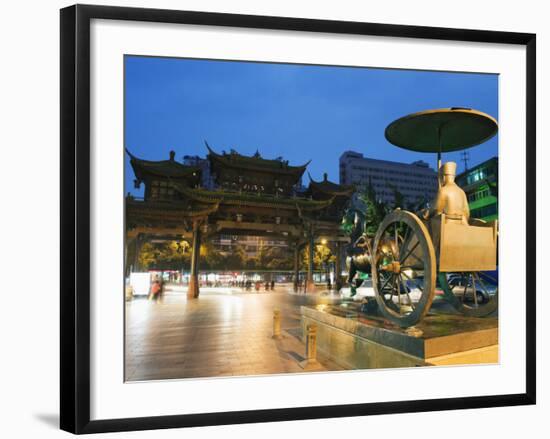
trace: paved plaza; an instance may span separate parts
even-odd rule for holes
[[[305,346],[301,341],[300,306],[324,303],[339,303],[341,297],[320,293],[313,295],[295,294],[281,287],[273,292],[244,292],[237,288],[202,288],[199,299],[187,300],[185,287],[168,285],[162,301],[157,303],[141,298],[136,298],[126,303],[126,366],[125,377],[127,381],[272,374],[305,372],[299,364],[305,358]],[[274,309],[280,309],[282,318],[282,340],[273,340],[273,313]],[[343,368],[318,353],[319,370],[340,370]]]

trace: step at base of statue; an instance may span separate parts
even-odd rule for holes
[[[317,349],[339,365],[349,369],[359,369],[405,367],[436,365],[498,363],[498,317],[475,318],[435,311],[429,314],[417,325],[411,328],[401,328],[376,315],[361,312],[361,304],[348,302],[338,305],[301,306],[302,335],[306,333],[305,329],[309,323],[317,324]]]

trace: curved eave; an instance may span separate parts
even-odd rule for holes
[[[351,196],[353,193],[355,189],[354,187],[348,187],[337,190],[329,189],[323,187],[315,183],[311,183],[310,186],[313,190],[320,192],[327,195],[336,196]]]
[[[199,168],[191,167],[187,167],[178,169],[174,172],[166,172],[161,167],[166,165],[173,166],[173,164],[164,162],[154,162],[146,164],[141,163],[131,159],[131,163],[137,178],[143,179],[147,175],[155,176],[164,178],[183,179],[191,177],[198,179],[201,171]]]
[[[314,180],[308,172],[308,175],[310,182],[309,188],[312,192],[314,190],[327,195],[334,196],[351,196],[355,189],[354,185],[340,185],[335,183],[329,182],[331,185],[335,185],[331,188],[327,188],[324,182],[319,182]]]
[[[126,153],[130,156],[130,163],[134,171],[134,173],[139,180],[143,180],[148,175],[166,178],[172,178],[176,179],[192,177],[196,178],[200,178],[201,169],[197,167],[188,166],[175,161],[166,160],[160,161],[152,161],[136,158],[126,147],[125,149]],[[164,166],[169,166],[176,169],[174,173],[168,173],[156,168],[161,168]],[[193,176],[193,173],[198,174]]]
[[[188,188],[182,185],[174,184],[174,188],[182,194],[192,200],[203,203],[208,204],[218,203],[226,205],[241,206],[266,207],[283,209],[311,211],[324,209],[334,202],[334,197],[327,200],[313,200],[289,198],[279,198],[267,196],[262,196],[256,197],[253,195],[240,194],[228,192],[207,191],[205,190]]]
[[[128,215],[166,215],[175,216],[179,218],[193,218],[208,215],[217,211],[219,207],[219,203],[213,204],[206,208],[198,209],[189,209],[187,205],[183,205],[173,202],[159,202],[126,200],[126,211]]]

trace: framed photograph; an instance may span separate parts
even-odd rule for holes
[[[61,428],[73,434],[535,404],[535,49],[535,34],[197,12],[79,5],[61,9]]]

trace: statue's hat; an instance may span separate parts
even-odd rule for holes
[[[455,162],[449,161],[450,162],[446,162],[442,167],[442,171],[443,175],[451,175],[455,176],[456,174],[456,168],[457,166]]]

